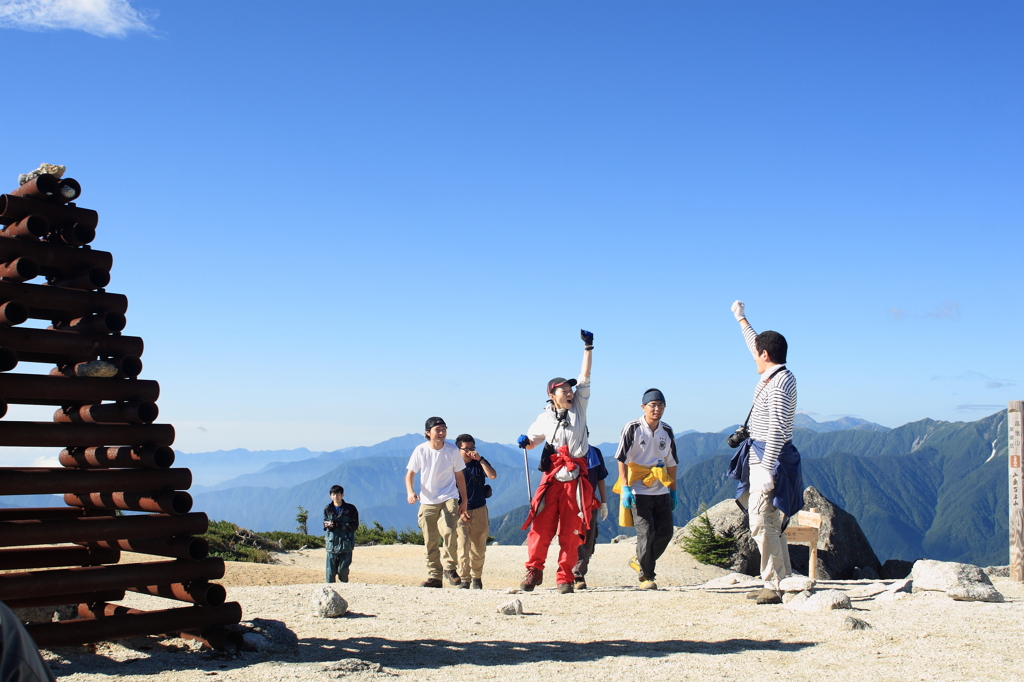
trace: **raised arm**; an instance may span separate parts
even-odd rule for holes
[[[581,371],[581,375],[587,379],[591,376],[592,356],[594,336],[592,332],[581,329],[581,338],[585,344]]]
[[[745,316],[745,304],[741,301],[737,300],[732,304],[731,309],[736,319],[739,323],[748,349],[754,358],[757,359],[758,355],[756,348],[756,333],[751,326]]]

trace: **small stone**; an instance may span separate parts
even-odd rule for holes
[[[871,625],[865,621],[851,616],[848,616],[840,626],[841,630],[849,631],[858,630],[865,630],[872,629]]]
[[[518,599],[513,599],[497,607],[497,612],[504,615],[523,615],[523,607],[522,602]]]
[[[1009,578],[1009,571],[1010,567],[1008,566],[990,566],[985,568],[984,571],[989,577],[1000,577]]]
[[[906,593],[908,594],[912,592],[913,582],[911,579],[902,579],[894,582],[887,588],[886,592],[894,594],[899,593]]]
[[[781,593],[771,589],[764,588],[761,589],[756,598],[756,603],[759,605],[766,605],[779,604],[783,603]]]
[[[880,576],[874,568],[868,566],[866,567],[855,567],[853,573],[854,575],[854,579],[861,580],[878,580]]]
[[[729,573],[731,574],[710,580],[703,584],[702,587],[707,588],[722,588],[751,583],[761,583],[762,581],[756,580],[747,575],[739,573]]]
[[[980,601],[985,602],[1000,603],[1004,602],[1004,598],[1002,594],[991,585],[980,583],[972,583],[954,587],[947,590],[946,594],[953,599],[959,601]]]
[[[887,590],[887,586],[885,584],[878,582],[865,585],[858,586],[850,590],[848,594],[852,597],[861,598],[873,597],[874,596],[883,593]]]
[[[335,590],[328,586],[324,585],[314,589],[311,598],[313,610],[316,615],[320,617],[333,618],[342,616],[348,611],[348,603]]]
[[[378,663],[369,662],[354,658],[346,658],[331,663],[325,664],[323,669],[326,671],[339,672],[344,675],[352,673],[372,672],[375,673],[383,671],[383,666]]]
[[[612,544],[616,544],[621,542],[627,539],[627,535],[618,535],[610,540],[611,545]]]
[[[99,360],[96,360],[79,364],[75,366],[75,376],[82,377],[105,378],[114,376],[118,373],[118,369],[115,365]]]
[[[836,609],[851,609],[852,605],[848,596],[844,593],[838,590],[834,590],[830,589],[817,592],[809,596],[806,600],[798,601],[794,600],[787,604],[787,608],[808,612],[821,612]]]
[[[816,585],[816,580],[807,577],[797,576],[793,576],[780,581],[779,586],[782,591],[796,593],[810,590]]]
[[[523,593],[521,592],[523,591],[518,588],[509,588],[504,592],[507,594],[516,594]]]
[[[270,646],[270,641],[260,633],[250,632],[243,635],[243,640],[247,646],[259,652],[265,651]]]
[[[37,169],[25,174],[19,174],[19,186],[22,185],[43,174],[48,174],[53,175],[58,178],[62,178],[67,166],[61,166],[52,164],[42,163]]]

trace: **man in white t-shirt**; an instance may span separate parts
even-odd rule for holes
[[[408,462],[405,480],[409,504],[420,502],[418,522],[423,534],[427,558],[428,579],[420,586],[438,588],[443,586],[439,538],[443,540],[445,553],[443,574],[453,586],[461,583],[458,572],[455,532],[458,517],[468,522],[466,485],[463,471],[465,463],[458,449],[445,441],[447,426],[441,417],[431,417],[425,423],[425,436],[428,441],[415,448]],[[416,494],[413,487],[416,472],[420,474],[420,494]]]

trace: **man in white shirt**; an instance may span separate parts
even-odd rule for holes
[[[594,511],[598,507],[587,472],[587,456],[589,449],[586,413],[590,395],[590,380],[594,334],[581,329],[581,337],[585,344],[581,372],[578,380],[555,378],[548,382],[549,403],[524,436],[518,438],[520,448],[531,449],[547,441],[542,455],[540,469],[544,474],[531,502],[531,509],[522,529],[528,528],[526,574],[519,587],[525,591],[531,591],[543,582],[543,571],[549,546],[557,530],[559,539],[557,590],[563,594],[574,592],[574,567],[578,559],[578,551],[591,522]]]
[[[677,457],[673,431],[670,426],[661,420],[666,406],[664,394],[654,387],[644,393],[642,399],[643,416],[626,424],[622,431],[616,455],[620,482],[624,482],[621,488],[621,502],[624,507],[633,508],[633,519],[637,534],[637,554],[629,565],[639,572],[639,589],[657,589],[655,578],[656,560],[663,554],[671,540],[674,530],[672,514],[677,502],[676,483]]]
[[[428,580],[421,583],[422,587],[442,588],[443,584],[439,538],[443,538],[445,554],[443,574],[453,586],[461,583],[457,569],[455,530],[458,517],[468,522],[466,485],[463,471],[465,464],[457,448],[445,441],[447,426],[441,417],[430,417],[425,424],[427,442],[416,447],[409,460],[405,479],[409,505],[419,501],[418,523],[423,533],[427,559]],[[416,472],[420,473],[420,495],[413,490]]]

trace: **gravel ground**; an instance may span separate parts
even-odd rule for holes
[[[287,553],[276,566],[230,564],[225,580],[229,598],[242,603],[246,621],[255,619],[268,629],[281,622],[296,635],[299,644],[279,653],[244,653],[237,657],[197,649],[180,639],[147,638],[43,652],[58,676],[77,682],[123,679],[167,682],[190,680],[359,680],[399,678],[471,682],[481,679],[552,680],[632,679],[659,680],[957,680],[1022,679],[1018,641],[1024,625],[1024,587],[999,578],[993,582],[1008,600],[1003,604],[956,602],[942,594],[919,593],[894,602],[856,597],[866,582],[820,582],[819,589],[842,589],[852,596],[854,609],[805,614],[782,606],[760,606],[745,598],[746,585],[715,591],[698,586],[726,572],[696,563],[673,545],[659,563],[658,592],[634,590],[636,576],[627,566],[633,545],[600,545],[588,579],[592,589],[565,596],[554,592],[554,547],[542,587],[530,594],[506,594],[521,578],[525,547],[489,547],[482,591],[414,587],[424,576],[422,547],[398,546],[357,549],[350,583],[334,586],[349,603],[349,614],[335,620],[314,617],[309,596],[322,579],[323,551]],[[167,608],[167,600],[132,593],[124,603],[139,608]],[[495,607],[515,597],[523,601],[523,616],[498,615]],[[869,631],[844,631],[842,623],[850,614],[871,624]]]

